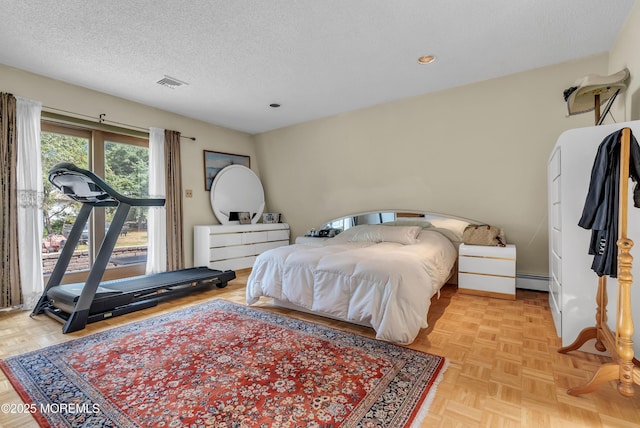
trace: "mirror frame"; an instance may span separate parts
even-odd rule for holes
[[[406,221],[417,220],[422,220],[427,221],[438,218],[453,219],[464,221],[473,224],[479,224],[483,223],[475,220],[463,217],[435,212],[398,209],[388,209],[390,210],[371,211],[356,213],[343,216],[326,222],[316,230],[339,229],[342,231],[354,226],[364,224],[380,224],[386,222],[408,220]],[[348,227],[337,227],[341,221],[343,223],[347,220],[351,221]]]

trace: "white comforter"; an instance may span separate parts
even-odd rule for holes
[[[438,232],[425,229],[417,236],[417,243],[408,245],[392,242],[356,242],[335,238],[327,240],[320,245],[299,244],[276,248],[263,253],[257,259],[248,280],[246,291],[246,304],[254,304],[262,296],[267,296],[300,306],[310,311],[353,322],[370,324],[375,330],[377,339],[402,344],[412,343],[420,329],[427,327],[427,314],[431,299],[446,281],[457,257],[457,251],[451,242]]]

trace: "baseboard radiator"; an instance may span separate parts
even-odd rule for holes
[[[517,273],[516,276],[516,288],[548,292],[549,290],[549,277],[540,275],[526,274],[521,274]]]

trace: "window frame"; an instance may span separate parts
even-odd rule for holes
[[[100,177],[105,177],[105,142],[111,142],[149,148],[148,138],[130,135],[125,131],[120,133],[109,130],[104,130],[47,120],[43,118],[41,122],[41,133],[54,133],[79,137],[88,139],[88,168]],[[94,208],[89,219],[89,266],[87,270],[69,272],[65,273],[62,283],[73,283],[86,281],[105,234],[105,227],[106,221],[105,208]],[[145,274],[146,262],[128,265],[108,267],[103,276],[103,280],[117,279]],[[44,277],[47,282],[51,274],[45,274]]]

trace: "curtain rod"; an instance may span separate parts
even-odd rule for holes
[[[134,130],[139,130],[148,133],[150,128],[145,128],[134,125],[127,124],[107,119],[106,118],[106,114],[102,113],[97,118],[95,117],[79,113],[69,111],[57,108],[47,106],[43,106],[43,109],[48,109],[46,110],[61,112],[90,119],[96,121],[100,124],[112,124]],[[188,139],[192,141],[196,141],[196,137],[191,137],[185,136],[181,134],[181,138]]]

